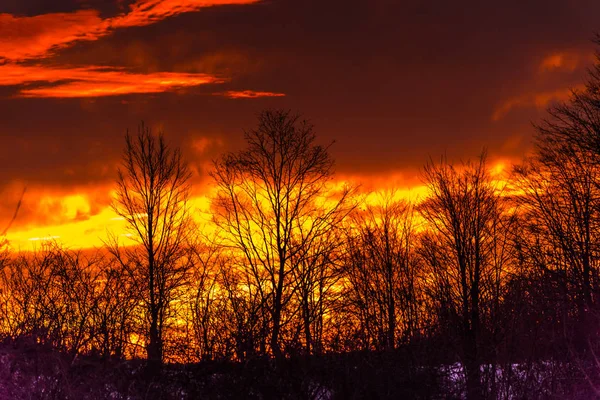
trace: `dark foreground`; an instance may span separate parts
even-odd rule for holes
[[[0,345],[0,399],[289,399],[458,399],[465,398],[462,370],[459,363],[430,366],[416,365],[405,352],[381,353],[370,352],[326,355],[319,357],[288,359],[278,367],[272,359],[256,359],[245,363],[215,362],[181,365],[174,364],[166,365],[159,372],[150,372],[143,360],[103,360],[90,357],[73,358],[43,346],[24,342],[5,342]],[[483,398],[516,399],[587,399],[596,398],[595,386],[578,370],[560,362],[542,362],[534,364],[511,364],[495,370],[495,380],[491,367],[482,367],[482,377],[486,391]]]

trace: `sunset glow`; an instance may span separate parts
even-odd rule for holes
[[[600,393],[600,0],[493,1],[303,0],[0,0],[0,377],[0,399],[226,399],[251,398],[362,399],[589,399]]]
[[[222,93],[216,93],[216,95],[220,95],[226,97],[234,99],[245,98],[272,97],[282,97],[286,95],[283,93],[263,92],[259,92],[248,90],[243,91],[229,91]]]
[[[166,72],[139,74],[128,72],[122,69],[100,67],[96,66],[67,68],[29,67],[18,65],[5,64],[0,66],[0,85],[8,86],[19,85],[28,85],[19,91],[18,95],[24,97],[43,97],[66,98],[113,96],[129,94],[156,93],[168,91],[211,83],[222,83],[224,80],[205,74],[197,74]],[[46,86],[30,88],[31,84],[46,84]]]
[[[145,26],[156,23],[166,18],[189,12],[198,11],[206,7],[236,4],[251,4],[259,0],[216,0],[212,1],[186,0],[170,0],[166,1],[152,0],[137,0],[125,12],[110,18],[101,18],[97,10],[79,10],[69,13],[50,13],[27,17],[17,16],[0,12],[0,37],[4,38],[0,43],[0,60],[17,61],[47,57],[61,49],[74,44],[79,41],[94,41],[112,33],[117,29]]]
[[[39,249],[42,242],[55,242],[72,249],[100,248],[116,237],[122,245],[132,245],[136,243],[132,238],[132,232],[127,227],[122,217],[118,216],[110,206],[106,206],[90,215],[89,213],[92,206],[89,202],[89,198],[81,195],[74,196],[66,196],[61,200],[62,206],[60,210],[60,215],[56,215],[58,221],[63,219],[64,223],[36,225],[34,220],[31,227],[25,229],[17,227],[8,233],[7,238],[12,248],[16,250],[28,251]],[[205,196],[191,198],[190,206],[194,219],[199,225],[199,231],[209,231],[215,228],[210,228],[209,205],[209,199]],[[90,216],[79,218],[83,213]],[[44,203],[45,199],[41,198],[39,203]]]
[[[108,233],[126,235],[110,206],[125,131],[144,120],[173,139],[182,149],[193,168],[195,188],[194,204],[201,205],[204,220],[210,220],[211,160],[238,145],[245,129],[251,128],[256,111],[274,106],[300,109],[314,123],[322,143],[336,142],[331,149],[336,161],[337,181],[358,185],[368,204],[371,194],[395,188],[399,197],[416,201],[426,196],[421,169],[430,156],[435,160],[444,153],[457,162],[474,157],[485,145],[495,168],[506,173],[532,149],[530,120],[547,106],[568,99],[572,90],[583,90],[583,84],[573,81],[593,60],[593,51],[580,39],[559,46],[541,45],[527,56],[511,58],[529,84],[512,87],[502,74],[488,76],[497,85],[504,85],[503,91],[482,91],[481,84],[457,77],[445,80],[443,85],[420,80],[419,75],[406,69],[411,64],[392,59],[364,64],[368,77],[361,81],[359,75],[345,75],[351,66],[333,54],[313,64],[306,50],[290,36],[287,44],[277,43],[276,38],[292,34],[291,28],[275,31],[252,43],[242,43],[248,32],[236,28],[246,18],[236,12],[247,11],[254,19],[267,18],[268,3],[255,0],[137,0],[98,7],[52,8],[38,12],[0,9],[0,49],[0,87],[8,117],[0,129],[7,141],[2,156],[12,167],[5,170],[5,199],[0,219],[8,224],[23,188],[27,188],[22,207],[7,236],[15,248],[30,248],[48,237],[75,248],[101,246]],[[478,98],[477,112],[465,103],[459,110],[441,111],[442,126],[428,115],[428,98],[446,97],[448,105],[463,99],[447,82],[463,82],[460,91]],[[395,65],[401,89],[392,78],[389,87],[370,90],[387,74],[384,65]],[[471,113],[457,130],[454,115]],[[222,27],[216,22],[226,17],[240,19]],[[410,102],[403,100],[403,93],[430,93],[414,95]],[[302,69],[295,70],[297,57],[306,59]],[[361,43],[352,37],[353,30],[347,30],[348,42]],[[289,79],[281,79],[279,71],[289,71]],[[274,41],[259,51],[253,46]],[[328,47],[345,51],[336,41]],[[210,23],[211,35],[201,30]],[[398,125],[397,115],[408,116]],[[305,90],[320,92],[306,97]],[[311,35],[311,30],[302,30],[301,35]],[[332,107],[332,114],[320,111]]]
[[[29,251],[39,248],[40,242],[53,241],[73,249],[100,248],[110,239],[114,237],[121,238],[121,242],[126,245],[136,243],[128,239],[133,235],[125,224],[123,218],[116,214],[110,205],[97,206],[92,204],[93,194],[82,194],[57,197],[53,196],[38,198],[39,208],[29,216],[29,227],[24,229],[17,224],[16,228],[9,231],[7,238],[14,249]],[[428,194],[426,185],[417,181],[412,182],[410,186],[399,184],[398,176],[390,175],[378,180],[367,183],[358,177],[336,181],[331,188],[335,192],[346,186],[356,187],[357,190],[351,200],[362,209],[369,206],[379,206],[389,193],[393,194],[393,200],[417,204],[426,198]],[[215,230],[211,213],[211,192],[202,195],[192,196],[189,204],[191,213],[199,231],[208,235]],[[499,161],[490,168],[493,178],[497,183],[499,188],[503,187],[510,172],[510,161]],[[36,215],[41,215],[50,209],[54,210],[54,223],[36,224]],[[32,200],[25,196],[24,203],[28,203]],[[61,207],[55,206],[58,201]]]

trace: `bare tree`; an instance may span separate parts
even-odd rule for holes
[[[548,131],[539,138],[539,154],[515,169],[516,184],[523,194],[518,199],[521,205],[526,233],[520,240],[524,256],[524,261],[533,268],[539,269],[547,278],[557,283],[558,293],[547,293],[548,296],[561,298],[560,308],[564,311],[561,320],[573,322],[566,325],[563,330],[569,343],[573,338],[578,351],[583,351],[587,345],[586,335],[590,331],[589,322],[589,313],[596,308],[594,299],[600,288],[598,278],[598,249],[596,244],[599,238],[600,196],[597,185],[598,167],[591,162],[592,158],[587,154],[567,143],[553,140]],[[570,310],[572,304],[576,309]]]
[[[190,173],[178,149],[173,149],[167,145],[162,134],[155,136],[143,124],[139,127],[137,136],[126,135],[126,145],[117,181],[117,194],[114,209],[125,221],[136,246],[120,246],[115,239],[110,247],[112,252],[126,269],[130,277],[141,292],[141,299],[145,306],[146,330],[148,337],[146,345],[147,357],[151,364],[161,364],[163,357],[163,346],[165,325],[169,317],[176,290],[184,284],[189,268],[189,263],[187,242],[191,226],[188,208],[189,185]]]
[[[536,152],[515,169],[514,181],[521,194],[518,198],[523,212],[523,225],[525,233],[520,240],[522,258],[532,272],[540,277],[532,289],[541,292],[533,307],[557,310],[547,318],[547,329],[563,339],[553,346],[553,352],[560,356],[567,355],[572,363],[576,364],[598,394],[597,356],[600,352],[600,343],[596,338],[595,333],[600,325],[600,305],[597,299],[600,294],[600,249],[598,245],[600,233],[600,64],[597,60],[595,67],[591,69],[584,89],[573,91],[568,101],[549,108],[547,118],[537,125]]]
[[[484,152],[476,164],[467,163],[459,170],[444,159],[440,164],[428,163],[424,172],[430,195],[420,206],[421,214],[428,224],[428,230],[423,239],[422,253],[430,271],[429,279],[432,283],[432,292],[440,313],[455,330],[458,338],[467,382],[467,395],[470,400],[483,397],[480,368],[482,357],[480,351],[483,333],[494,328],[490,322],[492,314],[498,307],[511,258],[510,247],[510,226],[514,218],[507,213],[507,208],[498,185],[493,182],[486,167],[486,157]]]
[[[418,258],[415,251],[416,239],[412,205],[405,201],[394,199],[395,191],[390,191],[380,196],[378,204],[368,205],[364,211],[356,212],[347,246],[348,258],[346,268],[348,287],[346,292],[347,300],[353,306],[360,322],[367,348],[386,349],[394,349],[400,341],[406,342],[416,334],[419,324],[419,295]]]
[[[225,306],[226,302],[226,291],[219,284],[220,270],[224,261],[221,252],[222,248],[212,240],[203,240],[192,246],[193,267],[191,271],[191,276],[187,302],[188,308],[185,316],[190,322],[192,334],[193,351],[196,361],[227,357],[227,337],[231,332],[227,332],[226,325],[223,320],[227,318]],[[188,341],[186,347],[192,347]]]
[[[10,260],[2,271],[1,278],[4,310],[3,329],[6,335],[12,338],[29,337],[36,342],[42,343],[75,355],[83,348],[83,342],[88,338],[87,334],[89,327],[89,314],[94,307],[93,290],[91,284],[96,273],[92,270],[95,265],[93,260],[85,260],[80,253],[66,251],[53,242],[48,242],[35,252],[20,254]]]
[[[112,357],[119,359],[135,356],[136,350],[135,345],[131,343],[131,335],[135,333],[135,318],[139,296],[137,294],[139,288],[129,279],[127,271],[119,262],[112,257],[107,256],[99,259],[97,264],[98,274],[93,282],[93,288],[95,304],[91,314],[91,325],[94,333],[91,344],[91,352],[105,359]]]
[[[73,358],[80,354],[96,354],[107,358],[112,356],[123,357],[127,355],[128,334],[135,297],[131,295],[131,288],[126,286],[120,273],[106,264],[111,262],[99,253],[76,251],[65,249],[53,242],[48,242],[35,252],[25,252],[10,258],[0,273],[2,322],[1,329],[4,336],[12,339],[27,338],[63,351]]]
[[[212,175],[218,187],[218,194],[214,202],[216,222],[233,248],[241,255],[241,264],[253,287],[248,289],[249,293],[257,293],[260,297],[263,308],[268,311],[270,326],[269,344],[272,353],[277,359],[282,356],[281,332],[295,312],[286,312],[294,295],[293,275],[299,267],[298,257],[330,230],[347,203],[348,189],[344,189],[333,199],[328,186],[333,175],[333,162],[328,153],[328,148],[315,144],[315,134],[311,125],[287,111],[265,111],[260,114],[258,127],[245,133],[248,148],[240,152],[228,154],[217,161]]]
[[[222,317],[225,318],[225,328],[231,342],[228,347],[231,347],[231,353],[237,360],[245,361],[258,355],[267,353],[269,324],[269,311],[265,305],[261,294],[255,283],[255,279],[250,269],[245,268],[236,255],[231,254],[220,267],[220,284],[226,296],[226,306]]]
[[[341,268],[344,242],[340,226],[347,213],[338,213],[330,222],[330,228],[321,234],[314,236],[309,245],[304,246],[293,256],[292,264],[296,266],[292,271],[292,285],[295,292],[294,301],[299,312],[299,319],[295,333],[306,354],[319,354],[323,352],[327,333],[326,317],[332,313],[337,299],[342,295],[339,285],[343,275],[343,269]],[[300,228],[300,235],[313,233]]]

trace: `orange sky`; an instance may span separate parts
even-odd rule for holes
[[[73,195],[60,198],[62,216],[66,222],[32,227],[21,229],[11,229],[7,235],[12,247],[18,250],[34,250],[46,241],[55,241],[73,249],[95,247],[100,247],[111,237],[117,236],[125,244],[134,242],[127,239],[130,234],[122,218],[117,215],[110,207],[106,207],[88,218],[81,220],[76,219],[78,213],[89,213],[91,205],[85,195]],[[189,205],[194,213],[195,219],[202,224],[210,220],[208,213],[209,209],[207,197],[193,197]],[[42,198],[39,202],[43,202],[47,199]]]
[[[58,219],[56,223],[34,224],[28,227],[12,229],[8,233],[7,237],[13,247],[18,250],[34,250],[46,241],[55,241],[72,249],[96,247],[101,247],[109,237],[117,236],[126,244],[135,242],[128,240],[130,232],[124,223],[123,219],[114,212],[109,205],[92,213],[92,201],[86,193],[81,194],[37,197],[37,201],[42,207],[46,204],[59,204]],[[357,178],[337,182],[341,185],[349,185],[358,186],[358,190],[353,201],[357,201],[362,206],[379,204],[385,197],[385,193],[392,190],[395,199],[417,203],[426,197],[427,189],[424,183],[418,182],[403,186],[401,178],[392,174],[381,176],[379,180],[364,182]],[[210,233],[212,228],[210,206],[211,191],[207,189],[205,194],[192,196],[189,205],[194,219],[203,233]],[[492,177],[505,181],[511,165],[509,161],[497,160],[490,165]],[[86,218],[77,218],[81,215],[90,215]]]
[[[194,207],[207,219],[210,162],[224,152],[243,147],[243,131],[254,126],[257,112],[266,108],[296,109],[314,123],[320,143],[336,142],[330,150],[335,160],[338,179],[361,183],[363,192],[398,187],[406,197],[421,193],[420,169],[426,161],[444,154],[455,161],[475,157],[486,146],[493,166],[507,170],[532,148],[533,124],[543,118],[546,107],[568,98],[571,89],[581,89],[595,50],[590,40],[599,27],[600,3],[593,1],[548,0],[543,6],[509,0],[501,4],[468,0],[461,8],[451,4],[380,0],[333,1],[241,0],[97,0],[33,1],[6,0],[0,6],[0,158],[3,164],[0,170],[0,226],[8,224],[23,189],[27,188],[19,215],[7,234],[14,248],[31,248],[47,237],[73,247],[100,246],[108,231],[123,235],[123,225],[109,207],[126,130],[134,130],[142,119],[155,131],[163,131],[173,145],[180,146],[194,173]]]

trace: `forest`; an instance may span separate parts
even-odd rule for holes
[[[452,163],[447,156],[430,158],[421,169],[426,195],[408,200],[395,189],[365,195],[359,187],[337,183],[330,144],[320,145],[315,128],[292,110],[266,110],[258,114],[256,126],[245,131],[245,149],[220,156],[212,167],[211,221],[201,227],[190,204],[191,172],[180,150],[144,125],[126,137],[113,208],[126,223],[133,245],[113,236],[96,250],[73,250],[48,241],[34,252],[14,252],[9,241],[3,241],[0,274],[0,391],[5,398],[139,399],[152,398],[267,398],[356,399],[360,398],[485,399],[590,399],[600,395],[600,63],[591,69],[584,90],[574,90],[569,101],[549,107],[546,118],[536,123],[535,150],[503,176],[491,170],[485,149],[475,160]]]

